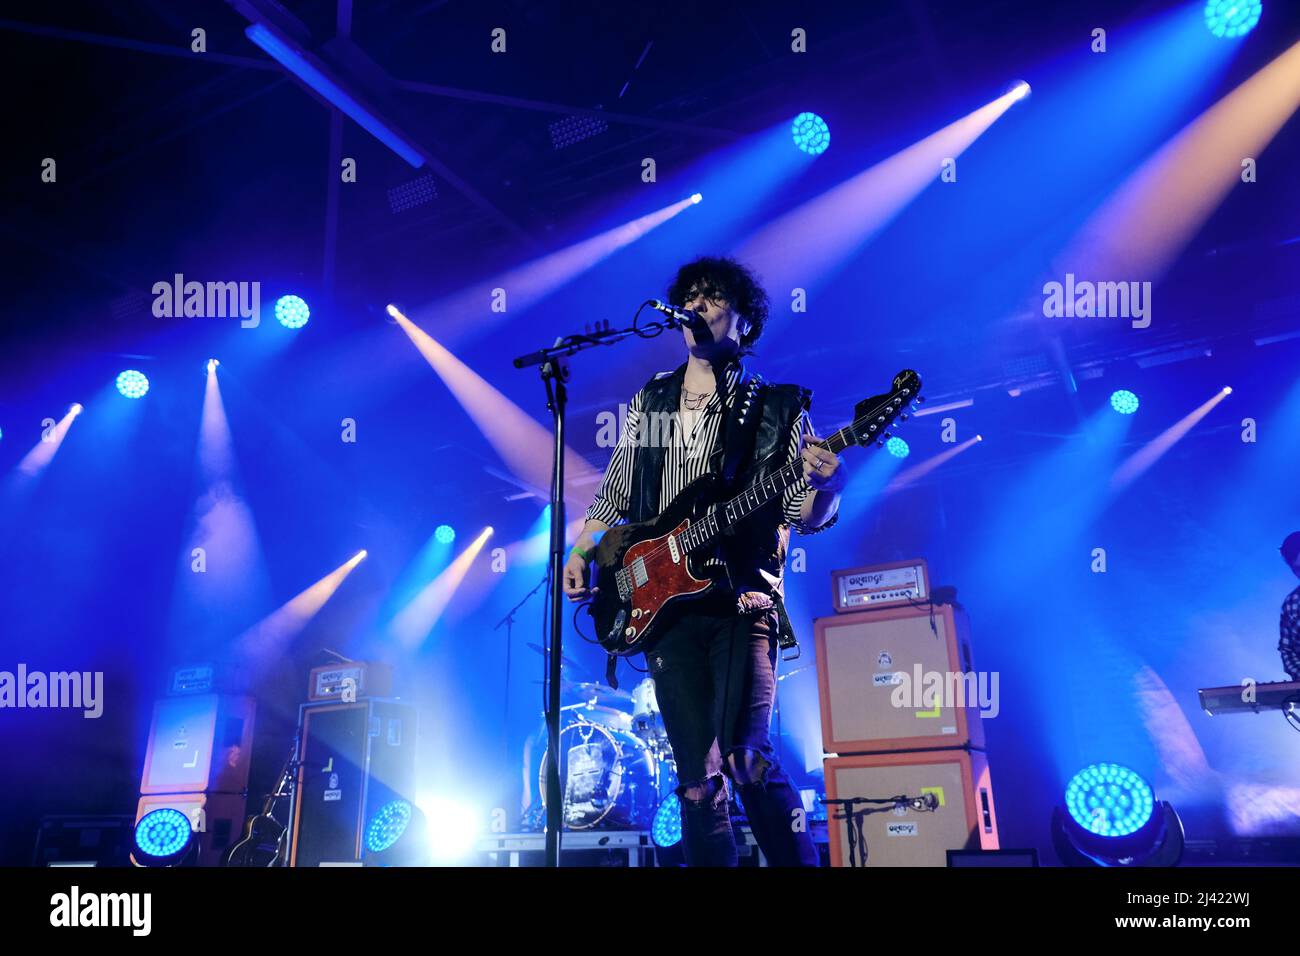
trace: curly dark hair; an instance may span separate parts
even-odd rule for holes
[[[753,351],[753,346],[761,336],[769,314],[769,298],[756,276],[749,268],[730,257],[702,256],[680,267],[668,289],[668,302],[680,305],[689,300],[692,292],[711,298],[722,299],[750,323],[740,339],[740,353],[745,354]]]

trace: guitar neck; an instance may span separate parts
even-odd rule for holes
[[[783,494],[786,489],[795,484],[802,478],[802,458],[800,457],[753,483],[737,496],[721,505],[705,518],[694,524],[684,533],[679,544],[687,553],[711,543],[726,529],[738,523]],[[823,444],[835,455],[854,442],[853,433],[846,427],[836,431]]]

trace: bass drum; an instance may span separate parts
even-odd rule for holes
[[[649,826],[658,803],[658,764],[643,742],[628,729],[577,718],[563,726],[560,733],[560,778],[564,792],[563,825],[567,830],[614,829],[642,829]],[[550,755],[548,750],[539,763],[538,790],[545,808],[547,767]]]

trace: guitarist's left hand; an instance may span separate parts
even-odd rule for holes
[[[843,488],[845,480],[840,458],[820,444],[820,439],[813,437],[806,441],[802,450],[803,468],[804,477],[814,490],[837,493]]]

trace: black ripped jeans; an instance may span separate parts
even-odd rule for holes
[[[725,773],[735,784],[757,842],[771,866],[818,866],[818,857],[804,820],[800,798],[775,759],[769,732],[776,687],[777,617],[775,610],[741,615],[733,605],[718,599],[689,606],[646,655],[659,707],[677,765],[685,857],[689,866],[736,866],[739,858],[730,822]],[[686,793],[692,789],[705,798],[692,800]]]

